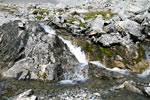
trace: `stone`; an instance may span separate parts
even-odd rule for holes
[[[141,28],[140,24],[137,23],[128,19],[124,20],[126,21],[120,21],[115,24],[115,27],[116,31],[122,32],[123,35],[123,32],[126,36],[126,34],[130,34],[131,39],[134,41],[138,40],[142,40],[146,37],[141,33],[142,31],[142,26]]]
[[[98,32],[102,32],[103,30],[102,29],[104,25],[104,21],[102,16],[100,15],[98,15],[91,25],[91,30]]]
[[[109,34],[104,34],[99,37],[96,41],[103,44],[103,46],[107,46],[108,47],[114,44],[117,44],[121,42],[121,38],[120,34],[116,33],[113,33]]]
[[[33,90],[29,89],[31,90],[26,91],[23,93],[19,95],[12,99],[15,100],[37,100],[37,98],[34,94],[33,96]]]
[[[114,66],[120,68],[125,69],[125,64],[123,62],[119,61],[114,61],[114,62],[116,66]]]
[[[125,81],[124,83],[115,88],[116,89],[123,89],[124,88],[128,90],[129,91],[131,91],[135,93],[142,94],[143,94],[141,90],[140,89],[136,87],[136,83],[133,81]]]
[[[125,77],[121,74],[117,72],[110,71],[104,68],[99,67],[96,65],[89,63],[88,67],[89,65],[89,67],[88,71],[89,69],[88,73],[90,78],[95,77],[101,79],[106,79],[110,80],[115,79],[120,79]]]
[[[150,95],[150,87],[144,87],[144,91],[149,97]]]
[[[0,55],[1,55],[0,59],[1,63],[2,61],[13,62],[13,65],[9,66],[11,68],[6,67],[4,68],[9,68],[1,74],[3,75],[1,76],[6,77],[15,78],[20,80],[23,79],[31,79],[50,80],[58,80],[63,79],[63,73],[64,73],[69,70],[70,71],[74,71],[74,67],[79,63],[75,57],[70,51],[64,42],[56,35],[55,36],[55,31],[53,30],[48,26],[44,26],[43,24],[39,24],[38,22],[29,22],[25,24],[25,28],[26,29],[22,30],[17,26],[19,21],[15,21],[3,25],[0,29],[2,30],[0,34],[1,35],[3,35],[2,39],[2,43],[0,45],[1,49]],[[59,62],[60,64],[59,68],[63,70],[57,70],[58,64]],[[9,27],[10,31],[5,29]],[[57,72],[57,71],[61,71],[62,72]]]

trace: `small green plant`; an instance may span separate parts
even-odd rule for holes
[[[85,47],[86,51],[88,52],[92,51],[92,47],[90,43],[86,42]]]
[[[45,71],[41,76],[41,77],[45,82],[47,75],[47,73]]]

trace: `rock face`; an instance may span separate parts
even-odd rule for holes
[[[88,72],[90,78],[91,77],[95,77],[101,79],[106,79],[110,80],[123,78],[124,76],[121,74],[117,72],[115,72],[109,71],[104,68],[101,68],[96,65],[89,63],[89,72],[88,70],[89,74]]]
[[[63,78],[63,73],[67,71],[73,71],[74,68],[78,62],[74,56],[70,52],[67,47],[57,35],[54,35],[55,32],[51,29],[50,30],[52,31],[44,30],[44,27],[49,28],[48,26],[44,26],[43,24],[39,24],[38,22],[33,22],[23,23],[20,21],[15,21],[2,25],[0,28],[1,32],[0,36],[1,38],[1,42],[0,46],[1,50],[0,55],[1,55],[0,60],[2,62],[6,65],[9,65],[10,69],[9,70],[7,66],[1,66],[2,69],[8,69],[7,71],[3,72],[3,77],[8,77],[20,79],[29,79],[58,80],[59,78]]]

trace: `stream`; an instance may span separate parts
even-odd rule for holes
[[[35,91],[35,95],[44,95],[53,94],[57,95],[57,93],[66,90],[82,88],[86,88],[91,91],[97,91],[101,93],[103,99],[106,100],[149,100],[149,98],[143,96],[135,93],[132,93],[126,90],[114,91],[113,92],[113,87],[117,85],[118,85],[119,82],[115,80],[102,80],[94,78],[93,79],[89,79],[88,76],[83,76],[81,70],[88,65],[89,62],[98,66],[106,69],[110,71],[113,71],[118,72],[127,76],[137,78],[136,76],[132,76],[127,70],[116,68],[111,69],[106,67],[99,62],[97,61],[88,61],[84,52],[84,51],[81,50],[81,48],[74,45],[69,41],[59,36],[58,36],[68,47],[71,53],[75,56],[79,63],[79,67],[78,65],[74,73],[69,73],[69,72],[64,74],[65,78],[66,79],[56,83],[52,83],[48,81],[44,82],[43,81],[27,80],[20,80],[20,81],[13,79],[5,80],[7,79],[1,79],[0,77],[0,90],[5,96],[10,97],[17,95],[22,92],[29,89],[33,89]],[[43,24],[39,24],[44,28],[45,32],[49,33],[50,37],[52,35],[56,35],[55,30],[48,26]],[[147,74],[144,73],[150,73],[148,68],[145,72],[137,76],[145,77],[146,79]],[[146,52],[147,55],[149,55],[149,52]],[[148,58],[150,57],[148,56],[147,56]]]

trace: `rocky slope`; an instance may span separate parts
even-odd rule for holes
[[[45,82],[49,81],[53,83],[58,82],[58,86],[67,82],[67,84],[79,84],[88,79],[97,79],[93,86],[97,86],[97,80],[103,81],[108,80],[103,84],[107,85],[112,82],[112,84],[108,87],[107,92],[99,86],[102,83],[98,81],[98,90],[95,92],[91,92],[90,89],[86,90],[85,88],[68,90],[64,90],[63,92],[59,92],[57,96],[55,95],[47,96],[56,91],[52,91],[43,96],[39,95],[33,95],[32,90],[25,92],[23,88],[19,93],[24,92],[23,94],[18,95],[16,89],[12,91],[10,100],[36,100],[37,98],[40,100],[62,100],[64,99],[71,100],[75,98],[81,100],[90,100],[94,99],[98,100],[103,99],[111,93],[113,93],[120,89],[126,88],[127,90],[141,95],[150,96],[149,80],[145,79],[138,79],[136,73],[139,76],[145,77],[149,75],[150,43],[149,39],[150,35],[150,0],[91,0],[93,1],[88,0],[88,1],[79,6],[71,6],[65,5],[65,0],[63,4],[54,5],[49,3],[47,4],[0,4],[0,73],[3,78],[14,78],[18,80],[42,80]],[[8,89],[4,91],[0,89],[0,97],[7,99]],[[0,87],[8,88],[7,84],[3,84],[3,80]],[[147,83],[143,85],[142,81]],[[146,100],[148,98],[141,97]],[[79,45],[82,48],[78,48]]]

